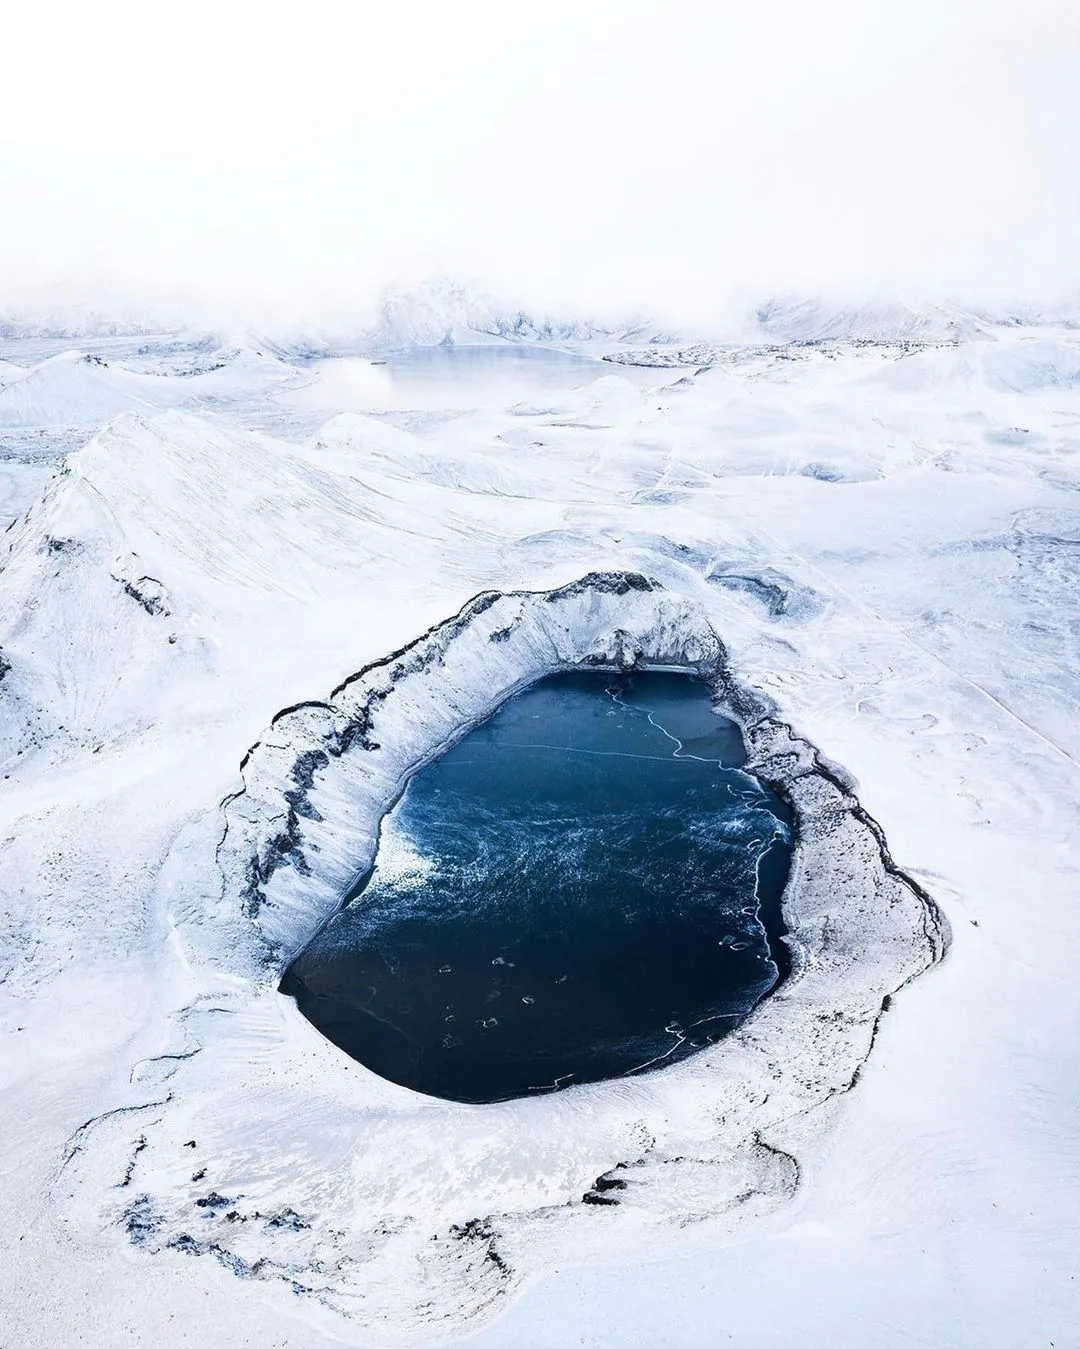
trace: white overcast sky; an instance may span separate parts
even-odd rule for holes
[[[1080,10],[1078,0],[386,0],[185,0],[180,5],[122,0],[8,0],[0,17],[4,111],[0,117],[0,312],[36,294],[111,294],[245,311],[319,316],[352,307],[389,279],[451,272],[534,304],[704,315],[733,291],[822,290],[931,295],[1073,297],[1080,289]]]

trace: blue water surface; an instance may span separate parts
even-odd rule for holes
[[[718,1039],[738,1025],[785,973],[780,900],[792,852],[788,807],[743,770],[744,751],[739,728],[713,711],[708,686],[684,675],[588,673],[556,674],[515,696],[436,761],[419,771],[383,824],[376,864],[347,905],[292,964],[282,984],[313,1024],[347,1053],[382,1076],[423,1093],[459,1101],[488,1102],[654,1069]]]

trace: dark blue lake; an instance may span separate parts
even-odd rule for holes
[[[743,770],[744,752],[739,728],[713,712],[708,686],[684,675],[589,673],[553,675],[512,698],[439,759],[419,771],[383,822],[376,862],[351,901],[292,963],[281,985],[308,1019],[345,1052],[382,1076],[423,1093],[459,1101],[489,1102],[647,1070],[672,1062],[730,1032],[785,974],[780,903],[792,852],[788,807]]]

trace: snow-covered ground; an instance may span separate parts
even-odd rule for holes
[[[775,306],[742,345],[471,314],[448,335],[516,345],[395,355],[395,347],[447,337],[442,317],[398,301],[366,349],[181,334],[0,343],[1,510],[11,523],[0,581],[0,993],[5,1344],[427,1344],[472,1332],[477,1345],[977,1346],[1080,1345],[1080,1119],[1077,864],[1080,338],[1066,322],[1002,323],[987,315],[848,316]],[[274,975],[370,851],[379,810],[408,768],[518,683],[568,660],[638,656],[722,675],[761,771],[798,796],[808,830],[787,903],[798,973],[737,1037],[659,1074],[499,1107],[449,1107],[381,1082],[333,1049],[274,989]],[[627,1182],[615,1206],[582,1201],[609,1170]],[[947,958],[916,980],[944,945],[927,891],[953,933]],[[484,591],[502,596],[421,640]]]

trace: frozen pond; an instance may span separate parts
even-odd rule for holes
[[[713,713],[706,685],[676,674],[617,675],[595,672],[556,675],[515,696],[447,753],[417,773],[383,823],[376,865],[353,899],[294,962],[281,986],[329,1039],[380,1075],[426,1094],[470,1102],[494,1101],[650,1069],[713,1042],[738,1024],[782,976],[780,901],[791,854],[786,806],[741,769],[744,748],[737,726]]]
[[[328,357],[311,361],[303,369],[313,377],[308,384],[279,395],[278,403],[295,408],[360,412],[428,409],[463,410],[492,405],[506,406],[547,392],[566,391],[601,378],[617,376],[649,387],[671,381],[680,372],[616,365],[601,361],[598,357],[527,345],[461,345],[410,349],[379,360],[347,356]]]

